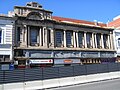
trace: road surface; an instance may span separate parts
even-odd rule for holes
[[[46,90],[120,90],[120,79],[112,79],[114,80],[110,80],[104,81],[96,82],[84,84],[71,86],[63,87],[48,89]]]

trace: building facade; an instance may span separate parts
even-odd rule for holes
[[[114,18],[113,21],[109,22],[108,25],[110,27],[114,28],[113,37],[114,35],[114,44],[116,52],[117,60],[119,63],[120,61],[120,16],[118,16]]]
[[[113,29],[109,28],[107,28],[106,24],[99,23],[95,22],[91,22],[80,20],[78,20],[53,16],[52,15],[53,12],[48,10],[43,9],[41,5],[35,2],[31,2],[26,4],[26,6],[15,6],[14,9],[15,17],[17,18],[15,28],[15,38],[14,42],[15,44],[14,49],[14,53],[15,57],[14,58],[19,67],[24,67],[28,66],[32,67],[41,66],[51,66],[66,65],[64,66],[71,65],[76,65],[90,63],[95,63],[114,62],[115,60],[115,52],[113,38]]]
[[[15,22],[14,24],[15,20],[11,17],[1,15],[0,18],[0,63],[5,62],[9,62],[7,63],[12,62],[13,62],[13,52],[14,54],[13,49],[13,40],[14,40],[12,36],[14,36],[13,31],[14,33],[14,28]]]

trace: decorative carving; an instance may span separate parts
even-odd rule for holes
[[[27,15],[27,19],[38,20],[43,20],[43,14],[38,12],[32,12]]]

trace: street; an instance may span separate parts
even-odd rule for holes
[[[96,82],[84,84],[72,86],[64,87],[57,88],[51,89],[47,89],[50,90],[120,90],[120,79],[113,79],[115,80],[110,80],[106,81]]]

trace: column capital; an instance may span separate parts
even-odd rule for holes
[[[110,34],[113,34],[112,30],[111,32],[110,30]]]
[[[78,30],[73,30],[73,32],[78,32]]]
[[[23,25],[24,28],[28,27],[26,26],[28,25]]]
[[[67,31],[67,29],[63,29],[63,31]]]
[[[43,29],[46,29],[45,25],[44,27],[43,25]]]

